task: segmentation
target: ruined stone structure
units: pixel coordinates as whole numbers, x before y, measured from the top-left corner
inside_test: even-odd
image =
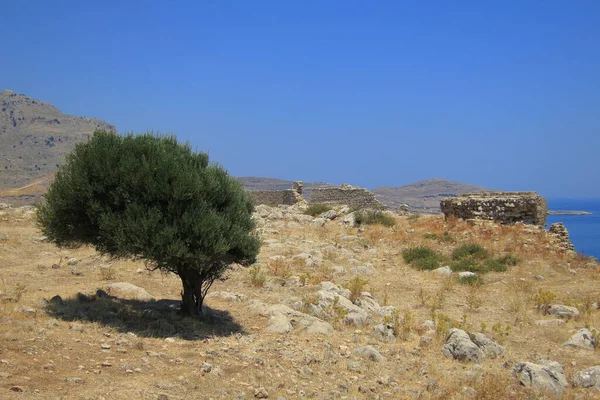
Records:
[[[505,224],[510,224],[518,222],[522,222],[528,224],[545,225],[548,212],[546,200],[534,192],[484,192],[466,194],[459,197],[445,199],[441,201],[441,208],[446,217],[455,217],[463,219],[480,219],[491,220]]]
[[[569,251],[575,251],[574,247],[570,239],[568,231],[562,222],[558,222],[550,225],[548,232],[550,235],[554,236],[558,247],[564,250]]]
[[[385,206],[376,199],[374,194],[366,189],[351,186],[351,185],[344,184],[340,187],[313,188],[309,202],[309,203],[314,204],[347,205],[353,207],[360,207],[385,208]]]
[[[292,189],[280,190],[251,190],[247,191],[248,195],[253,199],[256,205],[262,204],[271,205],[293,205],[302,202],[306,202],[302,196],[302,190],[303,186],[302,182],[294,182]]]

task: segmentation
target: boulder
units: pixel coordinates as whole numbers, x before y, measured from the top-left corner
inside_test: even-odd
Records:
[[[347,215],[340,219],[340,225],[347,225],[354,226],[358,224],[356,224],[355,213],[353,212],[348,214]]]
[[[469,271],[463,271],[458,273],[458,278],[462,280],[463,279],[468,279],[476,277],[477,275],[476,273]]]
[[[505,353],[505,347],[501,346],[481,333],[475,333],[470,336],[474,344],[482,350],[486,357],[491,358],[495,358],[500,356]]]
[[[588,349],[594,349],[596,344],[596,340],[593,335],[592,331],[586,328],[583,328],[578,331],[567,340],[563,345],[564,346],[579,348]]]
[[[379,340],[383,342],[392,343],[396,342],[396,337],[395,337],[392,325],[383,323],[376,325],[373,329],[374,336]]]
[[[322,214],[321,217],[327,220],[332,220],[338,217],[339,216],[338,212],[332,209]]]
[[[560,304],[552,304],[546,310],[546,305],[542,306],[542,311],[546,313],[554,316],[559,318],[568,319],[580,316],[577,308],[564,305]]]
[[[142,288],[127,282],[116,282],[118,283],[113,283],[107,286],[107,290],[110,295],[123,299],[145,301],[154,301],[155,299],[152,295]]]
[[[311,225],[317,227],[323,227],[326,223],[327,220],[323,218],[316,218],[312,220]]]
[[[584,370],[576,372],[573,378],[573,386],[578,387],[587,388],[594,387],[598,390],[600,390],[600,366],[594,366]]]
[[[328,323],[324,321],[315,318],[313,319],[304,319],[300,321],[300,325],[306,327],[306,333],[311,334],[315,334],[328,335],[334,333],[334,328]]]
[[[362,346],[357,348],[353,350],[352,355],[359,358],[367,359],[372,361],[377,362],[385,361],[385,357],[382,356],[378,350],[368,344],[367,346]]]
[[[562,396],[564,390],[568,385],[563,368],[559,363],[546,360],[540,360],[538,364],[527,362],[523,362],[516,364],[512,371],[524,386],[531,387],[539,392],[551,394],[555,396]]]
[[[446,339],[446,343],[443,348],[442,352],[446,357],[453,358],[460,361],[470,361],[479,362],[484,358],[484,354],[480,348],[473,342],[465,331],[456,328],[451,330]]]
[[[453,272],[448,266],[444,266],[433,270],[434,273],[444,276],[451,276]]]
[[[277,314],[270,317],[268,325],[266,329],[267,332],[281,334],[289,333],[293,328],[293,327],[289,320],[285,315],[281,314]]]

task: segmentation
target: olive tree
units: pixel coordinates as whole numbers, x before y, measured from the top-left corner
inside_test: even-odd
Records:
[[[255,261],[260,245],[259,238],[253,233],[252,202],[239,182],[218,165],[209,163],[208,154],[194,152],[188,144],[182,145],[172,136],[157,137],[151,134],[121,136],[107,131],[96,131],[89,141],[77,145],[58,172],[37,212],[38,225],[49,240],[60,246],[75,247],[85,244],[93,245],[99,252],[120,258],[133,257],[144,260],[151,268],[176,273],[182,281],[182,310],[185,314],[201,316],[204,297],[215,280],[220,278],[231,263],[247,265]]]

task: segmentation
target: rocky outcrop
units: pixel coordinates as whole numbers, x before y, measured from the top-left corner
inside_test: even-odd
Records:
[[[528,224],[545,225],[548,211],[547,206],[547,201],[542,197],[533,192],[486,192],[482,193],[472,193],[457,197],[445,199],[441,201],[441,208],[446,218],[451,217],[466,219],[478,219],[491,220],[505,224],[510,224],[518,222],[522,222]]]
[[[576,372],[573,378],[573,386],[576,387],[589,388],[593,387],[600,391],[600,366],[594,366],[583,370]]]
[[[531,387],[539,392],[546,393],[556,396],[561,396],[568,384],[565,376],[563,367],[559,363],[546,360],[540,360],[538,364],[527,362],[523,362],[516,364],[512,371],[517,377],[521,384],[525,386]]]
[[[454,329],[451,330],[446,339],[446,343],[441,351],[446,357],[461,361],[467,361],[478,362],[485,358],[495,358],[504,354],[505,349],[492,340],[480,333],[475,333],[471,335],[460,329]]]
[[[583,328],[578,331],[569,338],[563,345],[564,346],[577,348],[588,349],[594,349],[596,345],[596,339],[594,336],[593,332],[586,328]]]
[[[124,282],[116,282],[108,285],[107,290],[110,295],[118,298],[131,300],[146,301],[154,301],[155,299],[151,294],[144,289],[130,283]]]

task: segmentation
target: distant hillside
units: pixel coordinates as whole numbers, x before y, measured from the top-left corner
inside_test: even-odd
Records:
[[[113,125],[97,119],[65,115],[52,105],[5,89],[0,94],[0,190],[10,188],[17,188],[29,185],[34,181],[47,183],[51,179],[42,179],[55,173],[64,158],[74,147],[76,143],[86,140],[96,129],[116,130]]]
[[[440,213],[440,201],[446,197],[454,197],[465,193],[489,191],[482,187],[455,182],[442,179],[430,179],[399,187],[378,187],[372,190],[375,194],[377,199],[391,208],[396,208],[402,204],[407,204],[412,212],[429,213]]]

